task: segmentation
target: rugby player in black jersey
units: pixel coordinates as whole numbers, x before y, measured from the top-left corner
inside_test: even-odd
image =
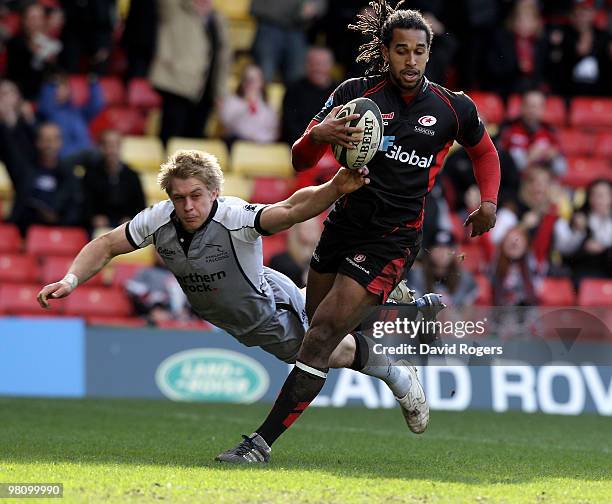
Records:
[[[346,123],[357,116],[335,119],[340,107],[354,98],[365,96],[375,101],[381,110],[384,122],[384,137],[379,151],[368,165],[371,183],[340,199],[326,221],[324,230],[311,262],[307,286],[307,310],[310,322],[296,362],[267,418],[254,434],[234,449],[240,452],[264,448],[268,454],[270,445],[295,421],[322,389],[329,368],[328,359],[344,336],[358,326],[371,307],[383,303],[411,266],[419,250],[425,197],[433,185],[447,152],[455,140],[465,147],[473,162],[475,175],[481,194],[481,205],[464,223],[471,228],[471,237],[482,235],[494,227],[500,176],[498,155],[471,99],[463,93],[452,92],[426,79],[424,75],[433,36],[431,27],[418,11],[393,8],[383,0],[375,0],[350,28],[360,31],[371,39],[360,48],[358,60],[369,64],[373,75],[348,80],[340,84],[292,148],[293,166],[299,171],[312,167],[334,143],[353,149],[351,141],[362,132]],[[354,369],[365,367],[374,357],[369,339],[356,336]],[[427,424],[412,428],[421,420],[407,418],[413,432],[423,432]],[[399,397],[403,410],[419,415],[419,408],[406,408]]]

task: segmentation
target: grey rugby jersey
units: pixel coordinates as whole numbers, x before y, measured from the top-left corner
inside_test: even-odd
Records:
[[[126,226],[126,235],[133,247],[140,248],[153,244],[169,270],[175,275],[195,312],[204,319],[225,330],[249,346],[277,342],[290,336],[278,334],[270,335],[269,326],[273,318],[278,304],[287,305],[292,312],[295,305],[295,295],[300,292],[286,276],[263,266],[263,259],[261,235],[266,233],[259,226],[259,216],[266,205],[250,204],[236,197],[221,197],[214,203],[208,221],[194,234],[186,255],[179,241],[181,229],[171,201],[167,200],[154,205],[137,214]],[[300,309],[296,306],[299,318]]]

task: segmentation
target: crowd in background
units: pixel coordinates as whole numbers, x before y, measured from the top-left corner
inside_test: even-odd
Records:
[[[0,0],[0,157],[10,177],[15,195],[12,210],[4,218],[17,224],[24,235],[32,224],[82,226],[91,231],[124,223],[146,205],[138,174],[120,159],[122,133],[111,128],[92,138],[90,123],[106,106],[99,82],[100,75],[116,75],[126,80],[144,76],[161,97],[160,139],[165,143],[174,136],[202,138],[211,115],[218,116],[218,135],[230,145],[237,140],[294,143],[341,79],[363,74],[364,70],[355,60],[361,37],[345,28],[369,2],[352,0],[251,0],[251,14],[258,24],[249,56],[233,52],[227,21],[210,0],[55,0],[20,1]],[[612,2],[601,0],[459,0],[407,0],[403,7],[421,9],[436,33],[426,76],[452,89],[492,91],[505,101],[517,93],[523,96],[519,116],[499,125],[495,138],[503,168],[497,227],[477,242],[494,287],[493,302],[499,305],[529,305],[538,303],[538,284],[546,275],[569,276],[577,287],[582,278],[612,276],[612,187],[609,179],[596,180],[578,196],[562,187],[560,180],[566,169],[566,158],[556,130],[544,120],[547,93],[563,97],[612,95]],[[423,251],[408,280],[418,292],[440,291],[455,305],[472,304],[479,288],[457,253],[457,224],[480,204],[469,157],[462,148],[454,149],[427,201]],[[309,258],[320,233],[319,225],[298,226],[289,237],[287,250],[272,262],[302,286]],[[297,186],[324,181],[337,169],[336,161],[328,153],[315,169],[297,178]],[[74,102],[67,75],[88,74],[89,98],[83,105]],[[266,84],[273,81],[283,82],[285,91],[280,115],[269,103]],[[143,292],[142,282],[163,283],[153,272],[132,283],[131,292]],[[169,312],[185,313],[175,295],[166,295]],[[229,86],[231,74],[237,74],[235,90]]]

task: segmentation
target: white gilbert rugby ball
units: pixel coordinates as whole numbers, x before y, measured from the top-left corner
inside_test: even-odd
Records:
[[[379,108],[375,102],[368,98],[356,98],[342,107],[336,117],[340,118],[348,116],[352,114],[360,114],[359,118],[350,122],[348,126],[364,128],[363,140],[352,142],[356,149],[351,150],[339,145],[333,145],[333,152],[336,159],[341,165],[351,169],[357,169],[366,165],[375,155],[379,147],[383,134],[383,123],[381,113]]]

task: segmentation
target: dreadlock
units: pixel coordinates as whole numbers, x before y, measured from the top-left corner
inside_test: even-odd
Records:
[[[377,72],[387,72],[388,64],[384,60],[380,45],[389,46],[395,28],[423,30],[426,34],[427,46],[431,46],[433,31],[430,25],[418,10],[400,9],[405,0],[400,0],[395,7],[391,7],[386,0],[373,0],[368,3],[370,7],[362,13],[357,15],[357,23],[347,25],[350,30],[360,32],[371,39],[359,47],[360,52],[356,61],[369,64],[366,74]]]

